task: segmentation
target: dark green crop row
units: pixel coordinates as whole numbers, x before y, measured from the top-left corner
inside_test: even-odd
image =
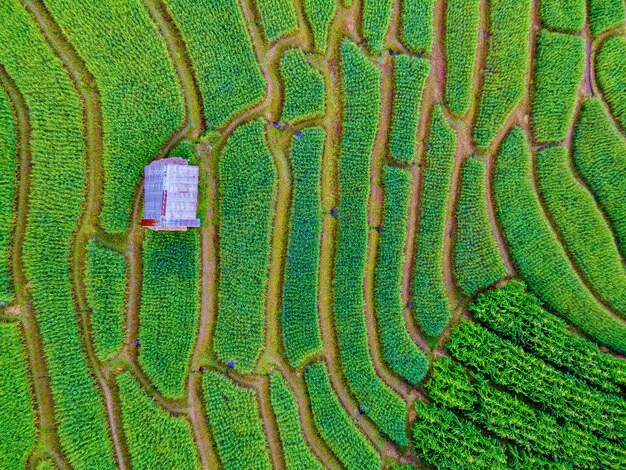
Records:
[[[596,55],[596,68],[595,72],[597,77],[598,83],[611,110],[613,115],[623,129],[626,129],[626,37],[620,35],[609,38],[603,42]]]
[[[626,405],[622,397],[601,392],[590,386],[582,380],[561,371],[478,325],[468,321],[464,321],[454,330],[450,341],[446,346],[453,356],[467,366],[474,368],[481,374],[488,376],[490,380],[507,390],[524,396],[557,418],[562,418],[609,439],[624,439],[626,435]]]
[[[308,63],[301,49],[289,49],[281,56],[280,67],[284,82],[284,97],[282,115],[283,120],[289,121],[323,115],[325,108],[325,93],[324,80],[322,74]]]
[[[623,0],[589,0],[589,18],[592,34],[596,36],[607,30],[622,24],[625,20],[626,14],[626,7]]]
[[[567,152],[563,147],[553,147],[537,153],[537,178],[541,196],[569,252],[598,297],[626,318],[626,275],[622,261],[611,231],[592,197],[577,181],[569,166],[570,162]]]
[[[285,352],[291,365],[295,367],[300,365],[308,358],[322,349],[322,345],[318,314],[318,277],[322,216],[321,193],[321,168],[325,137],[323,128],[308,128],[303,131],[301,138],[292,140],[293,198],[283,287],[282,328]]]
[[[445,91],[445,101],[450,110],[461,117],[466,114],[471,104],[473,87],[474,69],[477,51],[479,31],[480,0],[447,0],[446,7],[445,40],[446,63],[447,67]]]
[[[567,372],[574,375],[607,392],[616,392],[620,390],[616,385],[626,386],[626,365],[624,361],[602,352],[596,344],[590,342],[570,331],[564,321],[543,309],[540,301],[532,294],[526,291],[526,286],[520,281],[510,281],[504,287],[479,295],[475,302],[469,306],[469,312],[478,320],[499,335],[525,350]]]
[[[93,334],[93,343],[96,354],[100,360],[107,360],[121,348],[124,337],[124,324],[126,301],[127,279],[127,265],[124,255],[111,251],[91,239],[87,245],[87,259],[85,271],[85,280],[88,306],[92,309],[90,323]]]
[[[385,45],[385,39],[386,33],[389,27],[392,11],[392,0],[364,0],[362,13],[363,17],[363,35],[369,49],[374,53],[380,53],[383,49]]]
[[[15,118],[8,97],[0,86],[0,166],[1,170],[0,175],[0,305],[9,304],[13,299],[13,290],[10,269],[10,247],[15,215],[14,211],[17,180],[17,132]]]
[[[276,185],[276,170],[264,134],[264,126],[260,118],[238,128],[229,138],[219,160],[219,189],[220,199],[219,252],[220,266],[218,296],[218,313],[215,331],[214,348],[219,360],[226,363],[234,360],[234,368],[248,373],[255,365],[264,343],[265,319],[265,298],[270,252],[270,242]]]
[[[226,469],[257,470],[268,470],[272,468],[258,405],[256,393],[252,390],[234,384],[230,379],[220,372],[210,371],[204,374],[203,382],[204,400],[209,423],[216,443],[221,463]]]
[[[432,375],[426,386],[430,397],[438,404],[457,411],[463,416],[499,437],[513,441],[517,445],[519,450],[526,449],[547,459],[582,468],[619,468],[626,457],[626,451],[611,441],[600,438],[570,422],[559,423],[556,418],[545,412],[529,405],[520,399],[490,385],[482,376],[469,373],[460,365],[452,362],[448,357],[443,357],[434,363]]]
[[[490,11],[490,32],[489,45],[484,72],[484,80],[478,110],[476,125],[473,132],[477,147],[488,148],[512,111],[525,95],[527,76],[527,70],[530,65],[529,48],[531,5],[530,0],[492,0]]]
[[[583,74],[585,57],[584,42],[581,37],[552,32],[544,30],[537,37],[537,46],[535,62],[534,81],[531,103],[531,119],[535,140],[539,142],[553,142],[565,139],[573,117],[578,87]]]
[[[145,394],[135,379],[131,376],[128,371],[116,377],[116,381],[119,395],[122,424],[130,456],[131,463],[134,468],[146,468],[197,469],[201,468],[194,442],[191,426],[184,417],[173,417]]]
[[[416,316],[427,335],[437,337],[447,325],[451,316],[450,307],[443,275],[443,251],[446,227],[446,223],[452,175],[456,151],[456,135],[448,124],[439,106],[434,109],[431,122],[423,171],[424,173],[422,193],[420,197],[420,217],[418,229],[413,288]]]
[[[270,388],[271,405],[275,416],[282,445],[282,449],[285,461],[286,468],[299,468],[309,470],[322,470],[324,467],[317,459],[309,447],[300,424],[300,419],[298,409],[298,402],[289,388],[283,376],[278,372],[274,372],[271,379]]]
[[[617,130],[607,114],[600,100],[596,99],[590,99],[583,104],[573,143],[573,159],[576,167],[606,215],[613,229],[617,243],[623,257],[626,257],[626,198],[626,158],[626,138]]]
[[[182,35],[195,69],[204,104],[204,112],[209,130],[221,127],[234,115],[241,113],[245,108],[262,99],[265,89],[265,81],[256,60],[240,7],[237,0],[165,0]]]
[[[34,402],[31,392],[32,387],[29,374],[20,326],[17,322],[10,323],[0,323],[0,336],[2,343],[0,350],[0,410],[0,419],[2,423],[0,430],[0,467],[6,469],[28,468],[27,461],[29,454],[35,443],[36,432],[35,425]]]
[[[327,43],[330,25],[337,9],[337,0],[304,0],[304,9],[308,18],[312,31],[315,50],[321,53],[326,53]]]
[[[323,363],[316,363],[305,368],[305,378],[308,394],[310,398],[313,417],[317,428],[321,436],[343,465],[347,468],[370,470],[377,470],[381,468],[381,459],[377,452],[359,429],[340,402],[331,385],[328,373]]]
[[[430,53],[433,41],[433,24],[434,0],[403,0],[401,8],[401,38],[404,45],[412,52],[416,54],[422,52]]]
[[[265,36],[268,41],[272,41],[281,37],[297,29],[298,24],[292,0],[256,0],[256,4]]]
[[[585,0],[552,0],[548,1],[544,1],[539,4],[539,13],[541,21],[544,27],[554,30],[572,33],[578,33],[585,25],[586,9]]]
[[[75,311],[70,274],[70,256],[71,242],[82,208],[85,183],[85,150],[83,138],[83,118],[80,99],[68,74],[43,38],[38,27],[18,0],[5,0],[0,9],[0,61],[25,99],[32,129],[30,142],[31,158],[29,205],[23,256],[25,271],[41,336],[55,409],[60,444],[71,466],[81,468],[114,469],[115,464],[102,401],[87,363],[79,327],[79,313]]]
[[[416,152],[416,140],[423,92],[430,68],[429,60],[415,58],[410,56],[402,55],[394,59],[394,75],[395,79],[392,120],[389,141],[389,152],[392,158],[402,162],[413,162]]]
[[[341,196],[338,208],[338,229],[334,287],[336,329],[342,365],[348,383],[358,402],[367,414],[383,433],[402,446],[408,445],[405,421],[406,409],[403,400],[382,382],[375,370],[370,355],[365,310],[364,292],[368,237],[368,201],[370,189],[370,160],[379,120],[380,100],[380,71],[363,54],[355,44],[345,39],[341,47],[342,82],[344,97],[344,118],[338,174],[339,189]]]
[[[408,213],[411,194],[411,173],[405,170],[389,166],[384,169],[383,177],[385,194],[383,227],[376,269],[375,294],[375,303],[378,322],[378,332],[381,340],[384,359],[396,373],[403,377],[411,384],[416,385],[423,379],[428,369],[428,361],[423,351],[414,343],[407,330],[403,313],[404,306],[401,295],[404,254],[404,249],[407,238]]]
[[[494,182],[497,210],[497,215],[509,247],[509,251],[519,273],[534,293],[555,311],[601,342],[619,351],[626,352],[626,325],[604,310],[578,277],[546,218],[532,184],[530,148],[526,137],[520,128],[514,128],[505,139],[496,161]]]
[[[454,247],[454,269],[455,277],[459,287],[465,295],[472,296],[479,290],[484,289],[493,284],[507,274],[507,270],[500,256],[490,224],[487,209],[485,180],[486,170],[483,162],[471,157],[465,160],[462,168],[460,189],[456,217],[457,226]]]

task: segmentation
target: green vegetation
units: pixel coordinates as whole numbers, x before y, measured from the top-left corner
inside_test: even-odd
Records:
[[[183,417],[173,417],[145,394],[128,371],[116,377],[121,406],[122,423],[129,450],[132,465],[136,468],[148,468],[197,469],[201,467],[194,444],[193,436],[190,424]]]
[[[256,4],[265,36],[270,42],[281,37],[298,28],[296,14],[291,0],[256,0]]]
[[[385,45],[385,39],[386,33],[389,27],[392,11],[392,0],[364,0],[362,13],[363,17],[363,35],[369,49],[374,53],[380,53],[383,49]]]
[[[205,374],[203,381],[204,398],[207,414],[213,433],[222,465],[226,468],[258,470],[272,468],[263,431],[263,426],[259,412],[255,391],[235,385],[226,375],[211,370]]]
[[[401,37],[402,41],[407,48],[414,53],[418,53],[423,52],[430,53],[432,48],[433,36],[433,20],[434,0],[403,0],[402,5],[402,9],[400,21],[401,25]]]
[[[17,145],[16,124],[10,102],[4,91],[0,86],[0,166],[3,170],[0,174],[0,305],[9,304],[13,298],[13,291],[10,270],[10,253],[11,235],[14,223],[14,207],[17,182]]]
[[[446,62],[447,67],[445,93],[445,102],[452,112],[461,116],[466,114],[471,104],[473,85],[474,67],[477,51],[480,20],[480,0],[446,0],[445,44]]]
[[[401,296],[404,250],[407,237],[408,212],[411,193],[411,175],[408,171],[388,166],[384,170],[383,176],[385,195],[384,217],[382,225],[383,230],[376,268],[375,295],[375,304],[378,321],[378,329],[381,340],[384,359],[390,365],[391,369],[415,386],[424,378],[428,369],[428,361],[424,353],[413,341],[408,333],[403,314],[404,307]]]
[[[350,416],[342,406],[331,385],[327,370],[323,364],[319,363],[308,366],[305,370],[305,378],[314,420],[319,433],[337,457],[346,468],[352,468],[377,470],[381,468],[381,461],[378,454],[358,428]]]
[[[466,296],[472,296],[479,290],[487,288],[503,277],[507,275],[507,270],[500,256],[491,228],[486,205],[485,168],[484,163],[474,158],[467,158],[463,164],[458,204],[456,214],[456,232],[454,248],[454,273],[459,287]]]
[[[618,392],[616,385],[626,385],[626,362],[613,356],[601,352],[598,346],[569,331],[567,323],[543,309],[541,302],[532,294],[527,292],[524,283],[517,281],[510,281],[504,287],[479,295],[477,299],[469,308],[469,312],[478,320],[502,337],[521,347],[525,350],[567,372],[574,375],[607,392]]]
[[[413,430],[413,439],[417,453],[423,460],[437,468],[454,469],[467,467],[468,462],[472,462],[472,468],[506,469],[506,457],[503,449],[497,441],[483,436],[478,429],[466,421],[460,419],[450,411],[432,404],[428,405],[421,401],[417,401],[415,405],[417,416]]]
[[[562,31],[572,33],[576,33],[585,27],[586,6],[584,0],[551,0],[549,1],[544,1],[539,4],[539,13],[541,21],[544,27],[554,30]],[[595,1],[591,0],[591,4]]]
[[[564,147],[553,147],[538,153],[537,163],[538,185],[541,191],[541,196],[556,227],[561,236],[565,246],[596,294],[605,302],[626,318],[626,272],[610,229],[590,194],[578,183],[569,166],[569,157]]]
[[[204,103],[204,112],[209,130],[221,127],[234,115],[241,113],[245,108],[262,99],[264,92],[265,84],[254,54],[240,7],[237,0],[165,0],[181,32],[195,69]]]
[[[456,150],[456,136],[445,119],[440,107],[436,107],[432,116],[425,160],[423,168],[424,176],[420,201],[420,217],[418,230],[413,283],[415,307],[415,314],[426,334],[430,336],[438,336],[447,325],[451,316],[450,307],[443,275],[443,252],[448,204],[450,197],[450,188]]]
[[[626,325],[604,310],[583,284],[573,269],[563,249],[556,239],[551,227],[547,221],[531,183],[531,156],[527,140],[521,129],[516,128],[511,131],[502,144],[496,163],[494,183],[497,209],[497,215],[509,247],[509,252],[516,266],[518,272],[535,294],[554,310],[592,336],[609,346],[619,351],[626,352]]]
[[[324,468],[309,448],[300,425],[298,409],[298,402],[290,390],[283,376],[278,372],[274,372],[272,376],[270,385],[271,393],[271,404],[276,418],[286,465],[287,468],[298,468],[314,470],[321,470]]]
[[[295,119],[305,119],[314,116],[324,114],[325,106],[325,95],[324,80],[322,74],[308,63],[301,49],[288,49],[282,56],[280,62],[281,73],[284,79],[284,98],[282,116],[284,120],[291,121]]]
[[[492,0],[490,8],[490,37],[484,73],[484,80],[479,105],[474,137],[478,148],[488,148],[507,118],[525,94],[529,61],[529,49],[531,0]]]
[[[401,55],[394,60],[395,90],[393,100],[393,110],[389,144],[389,152],[392,157],[401,162],[411,162],[415,159],[417,130],[419,121],[422,97],[426,81],[430,68],[430,63],[425,59],[420,59],[405,55]]]
[[[177,232],[159,232],[147,231],[144,243],[144,261],[139,334],[140,345],[139,354],[139,363],[156,387],[166,396],[176,398],[182,396],[194,342],[199,312],[199,239],[197,231]]]
[[[574,376],[564,373],[478,325],[464,320],[454,329],[450,342],[445,346],[455,358],[464,364],[474,368],[481,374],[488,376],[490,380],[507,390],[523,396],[539,405],[554,416],[578,424],[583,428],[610,439],[623,439],[626,434],[626,408],[621,397],[601,392]]]
[[[626,188],[623,183],[626,179],[626,140],[613,125],[600,100],[596,99],[590,99],[583,104],[573,143],[573,162],[606,215],[613,229],[617,243],[623,257],[626,257],[626,207],[623,203],[626,199]]]
[[[122,6],[115,0],[101,0],[86,9],[80,0],[46,0],[46,6],[81,56],[97,82],[101,98],[103,125],[104,190],[101,222],[104,229],[115,234],[127,230],[136,186],[143,173],[143,168],[158,151],[164,142],[182,123],[184,111],[181,92],[164,43],[140,0],[126,0]]]
[[[0,61],[25,99],[32,129],[30,142],[31,160],[28,218],[23,249],[24,268],[43,345],[58,427],[59,441],[70,464],[76,468],[95,467],[102,470],[115,468],[103,404],[95,386],[95,381],[88,367],[79,330],[78,314],[75,310],[70,278],[70,244],[82,209],[85,178],[85,152],[83,138],[83,119],[80,99],[66,71],[42,37],[39,29],[18,0],[6,0],[0,10]]]
[[[536,142],[553,142],[565,139],[573,117],[577,95],[577,91],[584,69],[585,51],[583,38],[566,34],[550,32],[544,30],[537,36],[537,49],[535,61],[535,75],[532,102],[531,121]]]
[[[0,395],[0,418],[3,424],[0,430],[0,466],[7,469],[16,468],[27,468],[26,461],[29,452],[35,443],[35,418],[33,410],[33,399],[31,395],[31,387],[19,323],[0,323],[0,338],[2,338],[2,348],[0,348]]]
[[[367,255],[369,178],[370,159],[379,117],[380,92],[379,88],[380,74],[377,68],[364,56],[356,45],[346,39],[341,45],[341,60],[345,110],[338,179],[341,196],[338,211],[338,231],[334,289],[336,328],[342,366],[349,385],[357,400],[366,413],[383,432],[400,445],[409,445],[406,431],[404,402],[380,380],[373,366],[369,351],[364,298],[365,267]]]
[[[126,302],[127,268],[125,257],[121,254],[106,248],[91,239],[87,245],[87,260],[85,274],[87,297],[88,304],[91,309],[91,326],[93,333],[93,343],[96,353],[100,360],[107,360],[121,348],[124,337],[124,321]]]
[[[594,36],[601,34],[601,33],[619,25],[624,22],[626,15],[626,8],[622,0],[589,0],[589,19],[591,26],[591,31]]]
[[[337,7],[337,0],[304,0],[304,9],[308,18],[312,31],[315,50],[321,53],[325,53],[328,39],[329,29]]]
[[[321,165],[324,146],[325,133],[322,128],[308,128],[303,131],[301,138],[292,140],[293,198],[283,289],[282,326],[285,352],[292,366],[299,366],[308,358],[322,349],[317,300],[322,210],[321,201]]]
[[[264,343],[265,303],[266,281],[269,263],[271,227],[276,186],[276,170],[264,136],[264,129],[262,120],[258,119],[240,127],[232,134],[222,152],[219,162],[219,185],[220,203],[219,250],[220,268],[218,294],[218,315],[216,324],[214,349],[219,359],[225,363],[233,361],[236,369],[245,372],[250,371],[256,363]]]
[[[599,85],[603,92],[605,98],[615,118],[623,130],[626,128],[626,59],[626,37],[622,36],[612,36],[603,42],[597,53],[596,60],[596,74]]]

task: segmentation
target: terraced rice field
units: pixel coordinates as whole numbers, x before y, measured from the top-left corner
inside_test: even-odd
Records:
[[[626,469],[626,5],[623,0],[103,0],[0,0],[0,439],[0,469],[378,469],[382,468],[511,469]],[[183,232],[150,232],[141,227],[144,164],[174,155],[200,167],[198,228]]]

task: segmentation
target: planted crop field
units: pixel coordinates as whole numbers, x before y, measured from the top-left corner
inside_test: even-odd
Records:
[[[0,0],[0,470],[37,469],[83,470],[316,469],[626,469],[626,2],[620,0],[103,0]]]

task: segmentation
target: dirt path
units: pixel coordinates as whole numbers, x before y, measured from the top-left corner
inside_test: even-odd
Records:
[[[98,211],[101,206],[103,181],[102,160],[102,118],[99,94],[95,80],[78,54],[66,39],[48,11],[40,0],[24,0],[24,5],[39,26],[48,45],[59,58],[79,92],[83,108],[83,116],[86,150],[86,179],[85,202],[74,237],[72,241],[70,270],[73,286],[75,309],[79,312],[82,342],[91,370],[94,375],[105,402],[108,422],[118,466],[122,469],[129,468],[128,451],[124,440],[118,399],[109,386],[108,379],[101,369],[93,348],[84,275],[87,240],[96,233]]]

